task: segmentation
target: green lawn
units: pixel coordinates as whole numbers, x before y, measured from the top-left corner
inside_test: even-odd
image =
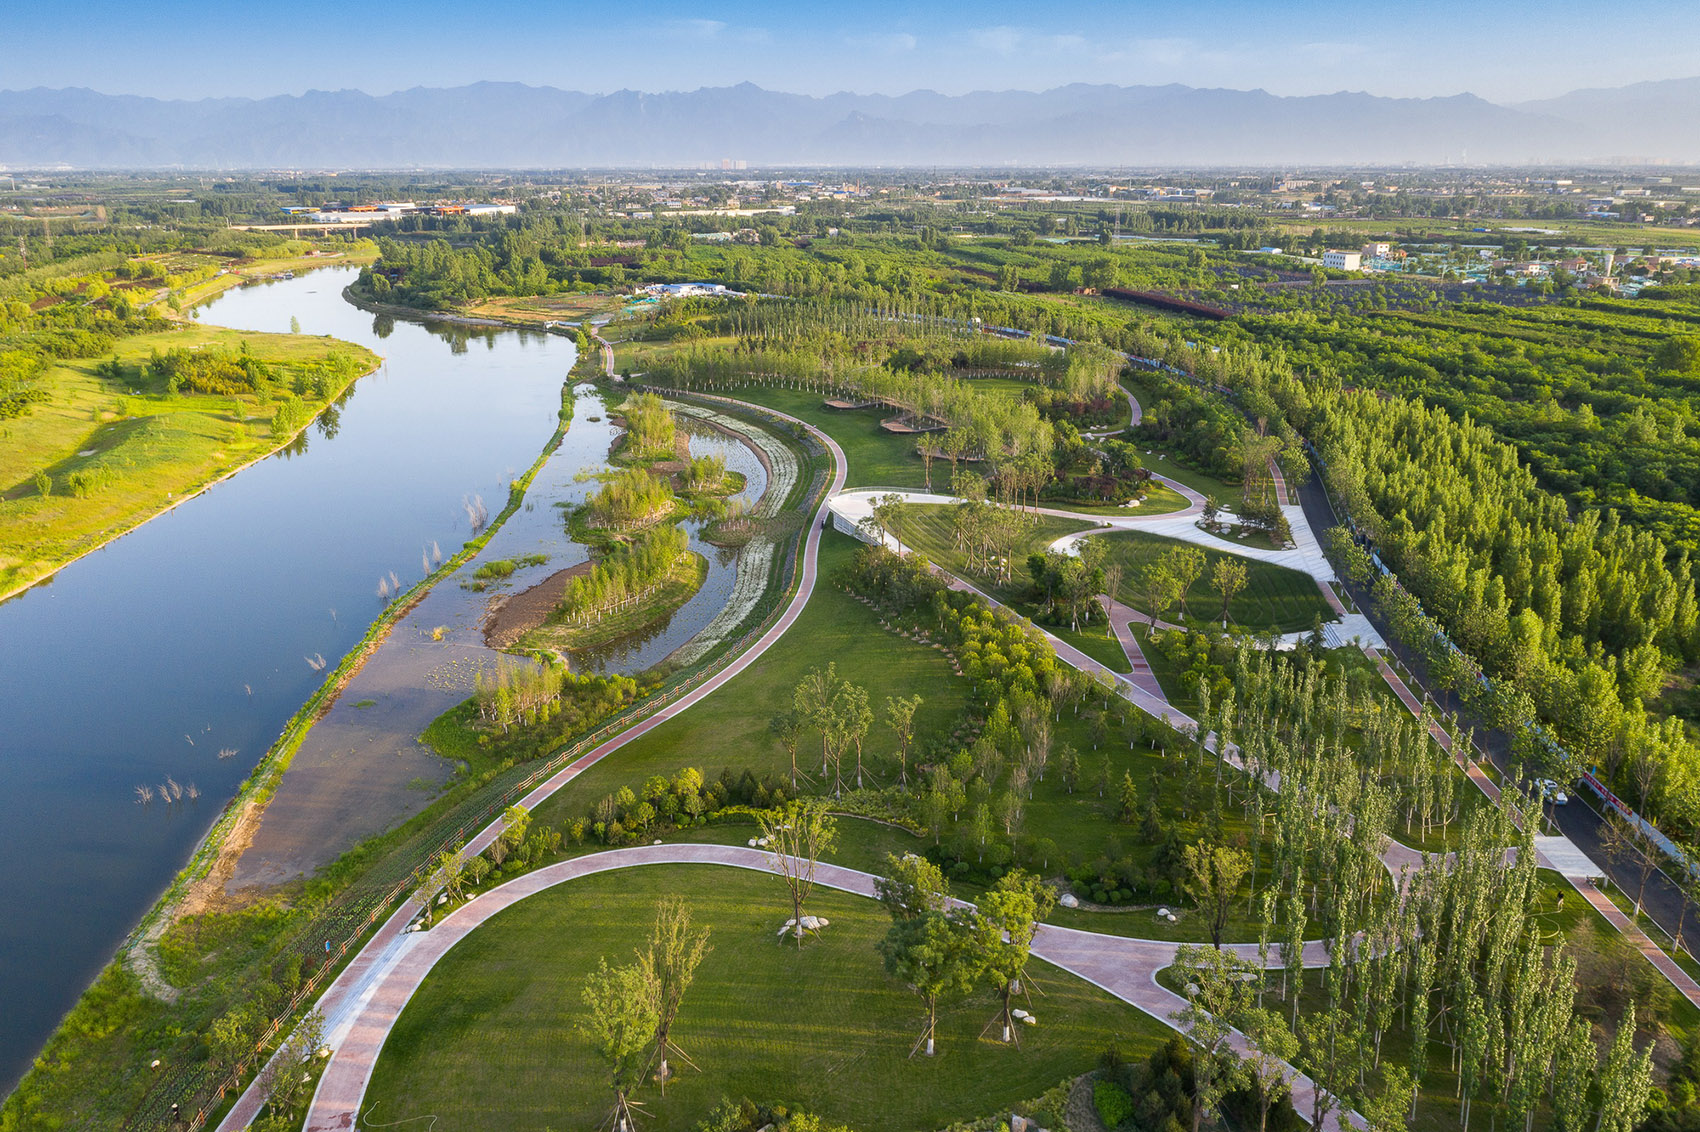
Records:
[[[1124,674],[1131,672],[1131,666],[1124,651],[1104,620],[1095,620],[1075,630],[1066,625],[1045,625],[1045,629],[1060,639],[1076,647],[1114,672]]]
[[[1231,622],[1259,633],[1273,626],[1283,632],[1309,630],[1318,615],[1329,621],[1334,615],[1313,578],[1299,571],[1247,558],[1237,558],[1247,567],[1248,583],[1227,608]],[[1187,544],[1175,539],[1139,531],[1119,531],[1095,537],[1105,542],[1112,560],[1122,564],[1123,574],[1118,599],[1141,611],[1146,603],[1138,585],[1143,568],[1172,548]],[[1229,555],[1207,548],[1204,571],[1188,593],[1188,621],[1201,625],[1220,611],[1221,603],[1209,580],[1216,561]],[[1178,608],[1163,613],[1163,620],[1182,622]]]
[[[147,520],[166,506],[279,446],[269,427],[277,402],[261,404],[252,396],[237,398],[191,394],[132,395],[130,386],[142,384],[139,376],[117,381],[97,375],[94,366],[105,358],[63,360],[52,367],[41,384],[51,399],[21,418],[0,423],[0,597],[48,575],[64,563]],[[122,339],[113,352],[127,366],[144,364],[153,350],[215,346],[234,349],[246,344],[261,361],[282,366],[342,354],[359,360],[362,370],[378,363],[377,357],[361,347],[320,337],[249,333],[212,327],[186,326]],[[79,497],[69,487],[69,476],[82,470],[110,477],[106,485]],[[43,498],[32,478],[42,470],[52,479],[51,495]]]
[[[1093,503],[1081,503],[1072,501],[1041,499],[1041,506],[1081,513],[1125,517],[1129,515],[1161,515],[1183,510],[1189,502],[1178,492],[1164,484],[1154,480],[1149,482],[1144,496],[1137,507],[1131,508],[1115,504]]]
[[[1032,522],[1012,549],[1013,575],[1009,583],[995,583],[985,576],[967,571],[965,554],[956,548],[953,522],[954,504],[916,504],[907,509],[903,537],[906,544],[918,549],[931,560],[1004,602],[1013,601],[1029,588],[1032,579],[1026,568],[1026,560],[1031,554],[1045,550],[1054,541],[1068,534],[1091,529],[1091,523],[1038,514],[1030,515]]]
[[[908,1057],[923,1017],[918,998],[884,972],[874,945],[889,926],[884,910],[868,899],[818,889],[808,909],[832,921],[822,936],[800,951],[777,942],[775,932],[788,913],[782,887],[773,877],[711,866],[654,866],[574,880],[514,906],[464,940],[442,960],[401,1015],[384,1048],[365,1101],[370,1121],[385,1123],[436,1116],[446,1128],[566,1129],[596,1127],[610,1102],[603,1063],[576,1027],[585,979],[600,957],[626,962],[645,937],[658,897],[684,893],[699,924],[711,928],[711,948],[688,995],[673,1036],[697,1068],[681,1066],[664,1099],[653,1086],[641,1090],[646,1132],[687,1130],[724,1096],[785,1103],[870,1132],[931,1128],[1036,1096],[1067,1076],[1087,1071],[1110,1043],[1137,1056],[1169,1034],[1159,1023],[1073,976],[1035,962],[1037,1026],[1024,1028],[1019,1050],[976,1037],[995,1009],[987,993],[952,1005],[941,1014],[937,1057]]]
[[[723,770],[788,773],[789,761],[782,744],[769,732],[768,721],[775,713],[790,707],[795,686],[812,667],[835,662],[839,676],[865,688],[877,720],[865,743],[866,765],[879,775],[878,785],[888,784],[894,741],[882,724],[885,698],[918,694],[925,700],[917,716],[917,741],[953,726],[966,701],[968,681],[955,676],[945,655],[880,628],[878,615],[831,584],[831,575],[861,545],[847,536],[828,531],[822,538],[820,556],[821,581],[797,623],[743,673],[686,712],[620,749],[540,806],[540,820],[557,821],[585,814],[600,798],[624,785],[639,786],[650,774],[672,774],[689,765],[710,777]],[[819,737],[810,731],[799,746],[799,765],[808,770],[811,751],[818,761]]]

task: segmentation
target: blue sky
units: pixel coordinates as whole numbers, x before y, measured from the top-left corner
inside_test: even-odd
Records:
[[[585,3],[539,0],[521,4],[412,0],[405,4],[303,5],[171,0],[86,0],[74,6],[21,4],[7,16],[0,88],[87,86],[101,91],[182,98],[356,88],[371,92],[499,79],[597,92],[621,89],[674,90],[751,81],[768,88],[806,93],[1045,88],[1072,82],[1217,86],[1295,94],[1353,90],[1396,96],[1446,95],[1468,90],[1499,102],[1544,97],[1576,88],[1699,75],[1700,5],[1690,0],[1643,0],[1630,8],[1569,0],[1331,0],[1167,0],[1083,0],[1065,5],[997,0],[948,5],[870,0],[830,3]]]

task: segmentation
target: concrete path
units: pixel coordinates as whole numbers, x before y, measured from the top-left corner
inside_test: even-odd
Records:
[[[1167,703],[1166,696],[1130,627],[1135,620],[1148,620],[1131,608],[1105,595],[1100,595],[1100,602],[1106,611],[1109,627],[1130,663],[1131,671],[1126,678],[1132,685]]]
[[[842,490],[847,471],[846,457],[836,442],[807,423],[774,410],[763,411],[803,426],[832,453],[835,474],[806,535],[798,589],[782,616],[754,645],[697,688],[567,765],[528,794],[518,803],[531,809],[599,761],[707,697],[752,664],[797,621],[817,582],[819,542],[833,494]],[[405,901],[319,998],[316,1007],[324,1017],[331,1044],[352,1025],[362,1003],[369,1001],[405,952],[404,928],[423,907],[418,894]],[[255,1084],[250,1084],[218,1127],[219,1132],[236,1132],[249,1126],[265,1101]],[[468,857],[481,852],[507,828],[499,818],[467,842],[463,851]]]
[[[439,960],[478,927],[525,898],[571,880],[616,869],[667,864],[720,866],[775,873],[774,855],[766,851],[734,846],[669,844],[606,851],[555,864],[524,875],[464,904],[427,932],[410,933],[387,951],[383,970],[339,1021],[330,1041],[336,1049],[315,1091],[305,1127],[308,1132],[343,1132],[356,1127],[370,1079],[388,1035],[409,1000]],[[1091,983],[1165,1024],[1179,1028],[1175,1015],[1187,1005],[1184,999],[1156,983],[1157,973],[1174,963],[1179,943],[1137,939],[1042,925],[1035,936],[1031,954]],[[816,880],[822,886],[874,899],[874,875],[823,863],[817,867]],[[1310,1111],[1315,1085],[1301,1074],[1292,1080],[1293,1103],[1302,1115]],[[1306,942],[1304,960],[1306,967],[1327,966],[1327,950],[1320,942]],[[1259,959],[1255,943],[1231,947],[1240,957],[1256,964]],[[1243,1056],[1251,1051],[1249,1040],[1236,1031],[1229,1041]],[[1279,946],[1271,948],[1270,966],[1281,963]],[[775,885],[776,920],[783,902]],[[1331,1130],[1342,1127],[1336,1117],[1326,1123]]]

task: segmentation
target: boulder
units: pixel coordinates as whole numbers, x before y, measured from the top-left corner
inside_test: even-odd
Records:
[[[1080,907],[1080,902],[1076,896],[1071,893],[1063,893],[1058,900],[1059,905],[1065,908],[1074,909]]]

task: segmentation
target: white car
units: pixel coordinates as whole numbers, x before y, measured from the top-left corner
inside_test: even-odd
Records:
[[[1554,779],[1541,779],[1536,782],[1544,800],[1558,806],[1567,805],[1569,801],[1568,795]]]

